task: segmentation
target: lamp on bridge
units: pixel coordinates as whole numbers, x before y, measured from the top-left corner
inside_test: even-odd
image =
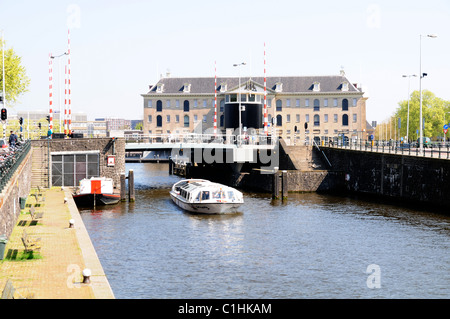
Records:
[[[420,154],[423,154],[423,129],[422,125],[423,121],[422,106],[422,78],[428,75],[426,74],[428,73],[422,73],[422,48],[421,50],[422,44],[421,46],[422,40],[423,35],[420,35],[420,70],[419,74],[420,78],[419,84],[420,86],[420,119],[419,124],[420,122],[419,129],[420,130],[419,137],[419,142]],[[437,35],[433,34],[430,34],[425,37],[433,38],[437,38]]]

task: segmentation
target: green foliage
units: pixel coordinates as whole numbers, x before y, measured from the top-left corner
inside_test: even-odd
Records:
[[[430,138],[435,139],[443,138],[443,125],[450,123],[450,114],[446,114],[450,111],[450,102],[437,97],[431,92],[423,89],[422,96],[422,115],[425,120],[423,135]],[[420,114],[420,91],[413,91],[410,97],[409,106],[409,130],[408,135],[410,140],[416,140],[416,130],[419,130]],[[401,118],[401,123],[400,136],[406,136],[407,126],[408,100],[399,102],[399,106],[394,115],[396,123],[398,123],[398,118]]]
[[[5,63],[5,76],[6,80],[5,84],[6,96],[7,108],[12,106],[17,102],[20,95],[28,91],[30,80],[26,74],[26,71],[24,67],[21,63],[21,57],[15,54],[14,50],[12,48],[6,49],[5,47],[5,53],[4,57]],[[3,90],[3,71],[2,46],[0,45],[0,87],[0,91]],[[2,43],[2,40],[0,40],[0,44]]]

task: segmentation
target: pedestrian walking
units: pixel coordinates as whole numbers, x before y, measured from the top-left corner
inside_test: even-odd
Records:
[[[13,131],[9,132],[11,133],[9,139],[10,148],[11,147],[15,147],[17,142],[17,135],[15,135]]]

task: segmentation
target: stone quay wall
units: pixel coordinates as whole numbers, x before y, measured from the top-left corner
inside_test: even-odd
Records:
[[[346,193],[351,193],[381,196],[389,199],[398,200],[414,203],[443,207],[450,207],[450,161],[446,159],[431,158],[396,154],[369,152],[322,147],[322,149],[332,164],[334,170],[340,170],[344,175]]]
[[[30,151],[23,160],[10,180],[0,195],[0,235],[5,235],[8,239],[14,227],[21,210],[20,207],[20,197],[25,198],[30,194],[32,173],[31,169],[32,157],[32,152]]]

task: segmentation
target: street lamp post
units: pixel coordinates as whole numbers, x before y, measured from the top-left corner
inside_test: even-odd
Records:
[[[420,79],[419,83],[420,89],[420,112],[419,133],[419,140],[420,154],[423,154],[423,124],[422,105],[422,78],[428,74],[424,73],[422,75],[422,48],[421,50],[422,44],[421,46],[422,40],[423,35],[420,35],[420,70],[419,75]],[[434,38],[438,36],[434,34],[430,34],[426,36],[432,38]]]
[[[242,127],[241,129],[242,124],[241,123],[241,85],[240,80],[241,76],[240,69],[239,67],[239,98],[238,96],[239,102],[238,100],[239,106],[239,132],[238,141],[238,145],[241,145],[241,137],[242,131],[241,133]],[[243,62],[238,64],[233,64],[234,67],[238,67],[246,64],[247,63]]]
[[[410,104],[410,77],[416,77],[418,76],[414,74],[412,75],[403,75],[403,77],[408,77],[408,99],[407,116],[407,127],[406,138],[406,142],[409,143],[409,122]]]
[[[61,99],[61,85],[60,76],[61,70],[60,59],[58,59],[58,85],[59,91],[58,95],[59,97],[58,101],[59,105],[59,112],[60,110],[59,117],[59,121],[60,132],[58,133],[62,133],[62,113],[61,104],[62,106]],[[59,58],[65,55],[67,55],[67,52],[65,52],[57,56],[51,56],[52,59]]]

